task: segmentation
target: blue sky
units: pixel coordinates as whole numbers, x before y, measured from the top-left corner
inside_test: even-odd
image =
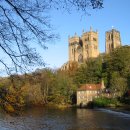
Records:
[[[130,4],[130,0],[104,0],[104,8],[100,10],[95,10],[89,9],[87,12],[91,14],[91,16],[87,15],[82,15],[84,14],[80,12],[72,11],[71,14],[70,14],[65,11],[49,10],[51,11],[47,13],[49,14],[50,12],[51,24],[52,24],[54,29],[55,29],[54,33],[61,35],[59,40],[52,41],[52,43],[47,43],[48,49],[46,50],[40,49],[42,48],[37,47],[38,52],[39,52],[47,65],[44,67],[58,68],[68,61],[68,35],[72,36],[76,33],[80,36],[82,35],[82,31],[89,31],[91,26],[95,31],[98,30],[99,34],[99,48],[100,52],[105,52],[105,32],[112,29],[112,26],[119,31],[120,31],[121,37],[122,45],[130,45],[130,27],[129,29],[130,23],[130,7],[129,9]],[[5,55],[1,52],[1,54],[2,58],[6,60],[8,62],[10,62],[10,59],[6,59]],[[2,71],[6,70],[4,68],[0,66],[0,73],[5,73]],[[32,71],[36,68],[38,68],[36,65]],[[34,47],[36,47],[35,44]]]
[[[91,25],[93,29],[94,30],[98,30],[99,34],[99,48],[100,52],[104,52],[105,50],[105,32],[112,29],[112,26],[119,31],[120,31],[121,35],[121,40],[123,45],[130,45],[130,27],[129,29],[130,23],[130,0],[104,0],[104,8],[100,10],[90,10],[89,8],[88,12],[92,15],[91,16],[85,15],[82,16],[82,14],[75,11],[72,11],[70,15],[66,12],[55,11],[51,12],[51,22],[55,29],[55,32],[60,34],[60,40],[56,40],[56,41],[50,44],[49,42],[48,46],[48,50],[42,51],[42,56],[45,61],[48,65],[45,67],[49,67],[56,68],[61,67],[64,63],[68,61],[68,35],[73,36],[76,32],[80,37],[82,33],[83,28],[85,32],[86,31],[89,31]]]

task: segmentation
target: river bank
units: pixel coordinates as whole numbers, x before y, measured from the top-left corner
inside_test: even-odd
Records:
[[[7,113],[17,115],[21,113],[23,111],[29,108],[32,109],[34,107],[39,107],[46,108],[44,107],[54,108],[63,109],[74,108],[78,109],[79,108],[83,108],[87,109],[90,108],[88,109],[102,108],[110,110],[119,112],[128,113],[130,112],[130,105],[123,104],[116,102],[111,101],[111,103],[107,104],[105,101],[105,103],[100,101],[103,101],[101,100],[95,100],[97,101],[96,103],[94,102],[89,103],[87,106],[77,106],[76,104],[70,105],[72,104],[57,104],[52,102],[45,104],[34,104],[36,105],[32,104],[26,105],[25,106],[18,109],[18,110],[14,108],[13,107],[13,111],[10,110],[10,107],[12,110],[12,106],[7,105],[6,109],[4,109]]]

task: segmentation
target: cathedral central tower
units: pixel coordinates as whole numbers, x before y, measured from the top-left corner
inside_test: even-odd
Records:
[[[111,30],[106,32],[106,51],[105,49],[106,53],[110,53],[111,52],[116,48],[121,46],[121,43],[120,32],[114,29]]]
[[[77,36],[77,34],[74,34],[76,35],[70,38],[69,36],[69,59],[70,63],[71,61],[75,61],[79,63],[83,63],[81,62],[88,60],[86,59],[91,58],[98,57],[99,53],[98,44],[98,34],[97,30],[96,32],[92,30],[92,29],[91,27],[89,32],[83,32],[82,36],[80,37]]]

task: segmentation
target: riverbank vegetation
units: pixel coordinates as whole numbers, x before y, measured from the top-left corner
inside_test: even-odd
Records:
[[[95,107],[120,107],[124,105],[122,104],[121,103],[117,98],[111,98],[103,97],[99,97],[101,98],[94,99],[93,103]]]
[[[71,66],[69,70],[62,71],[60,70],[55,70],[47,68],[43,69],[38,69],[32,73],[21,75],[12,75],[8,77],[3,78],[2,76],[0,79],[0,103],[1,107],[10,112],[14,112],[16,110],[20,110],[22,107],[32,105],[40,105],[51,104],[67,106],[71,105],[76,103],[76,91],[78,87],[82,84],[89,83],[100,83],[102,78],[104,80],[106,88],[105,92],[109,92],[110,96],[109,98],[103,97],[94,100],[96,105],[101,107],[104,106],[108,106],[114,104],[118,106],[122,103],[129,104],[130,100],[130,96],[128,92],[130,88],[130,46],[125,46],[114,50],[111,54],[101,54],[98,58],[94,59],[90,59],[81,65],[79,66],[75,63]]]

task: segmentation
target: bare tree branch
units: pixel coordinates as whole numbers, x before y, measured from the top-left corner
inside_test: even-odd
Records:
[[[12,62],[10,66],[6,60],[6,59],[2,58],[1,57],[0,62],[5,68],[8,73],[10,73],[14,70],[16,72],[29,70],[27,69],[29,68],[36,65],[45,65],[45,64],[38,52],[37,53],[36,49],[31,47],[32,44],[39,45],[44,49],[47,49],[46,44],[49,40],[50,41],[58,37],[52,32],[52,28],[50,23],[49,12],[52,8],[57,9],[63,9],[69,12],[70,11],[74,9],[81,11],[86,13],[88,8],[98,9],[102,8],[103,2],[103,0],[1,0],[0,9],[0,48]]]

